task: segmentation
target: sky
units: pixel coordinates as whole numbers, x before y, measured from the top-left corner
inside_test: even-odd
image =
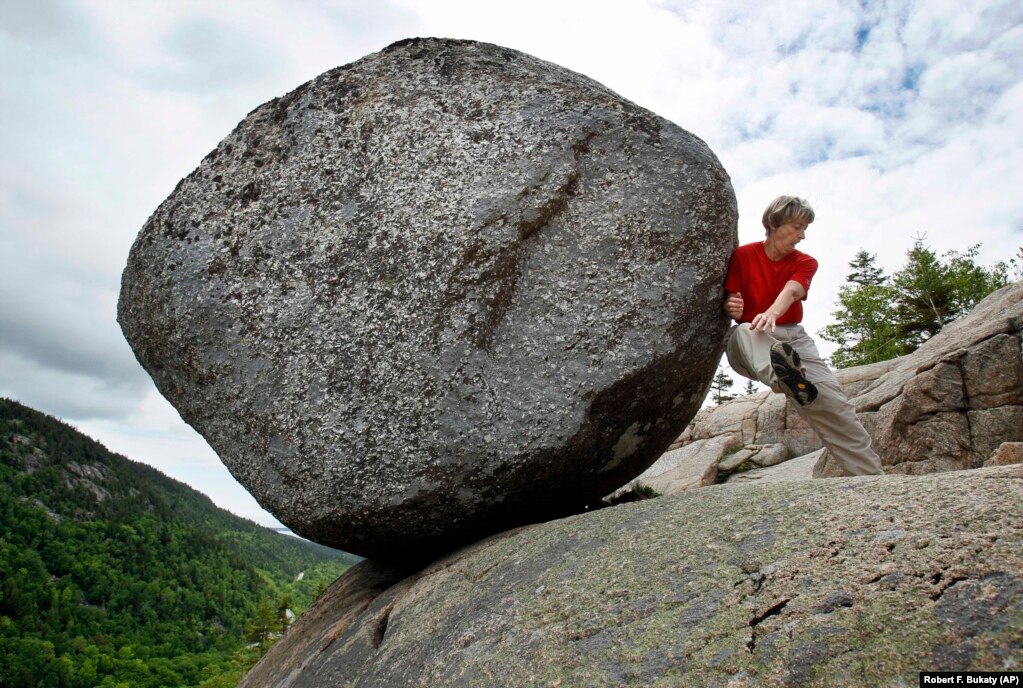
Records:
[[[739,242],[762,240],[761,210],[778,194],[808,198],[818,214],[800,247],[822,263],[806,304],[805,327],[814,334],[828,324],[849,262],[861,247],[875,254],[888,274],[900,268],[915,237],[922,235],[938,253],[981,244],[978,262],[987,266],[1014,256],[1023,242],[1023,6],[1018,0],[765,1],[633,0],[520,0],[512,4],[456,0],[0,0],[0,318],[0,394],[61,418],[112,449],[202,490],[220,506],[265,525],[279,525],[230,475],[203,439],[184,423],[137,363],[115,320],[120,279],[131,244],[149,215],[249,111],[326,71],[413,35],[471,39],[505,45],[582,73],[703,138],[731,176],[740,209]]]

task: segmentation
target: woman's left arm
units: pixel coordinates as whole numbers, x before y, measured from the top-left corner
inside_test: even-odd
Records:
[[[774,331],[776,327],[776,321],[784,315],[792,304],[805,297],[806,291],[800,283],[793,280],[788,280],[774,302],[766,311],[755,316],[751,322],[751,328],[760,331]]]

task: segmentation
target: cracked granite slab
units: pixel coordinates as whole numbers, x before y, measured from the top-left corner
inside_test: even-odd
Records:
[[[398,571],[368,560],[345,573],[244,678],[241,688],[301,688],[317,686],[556,686],[560,688],[618,686],[794,687],[827,685],[863,688],[917,685],[918,671],[1019,671],[1023,663],[1023,465],[916,476],[897,475],[717,486],[626,504],[497,535],[442,559],[420,571]]]

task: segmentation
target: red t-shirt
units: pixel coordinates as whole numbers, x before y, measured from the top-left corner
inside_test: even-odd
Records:
[[[739,322],[751,322],[756,315],[764,312],[772,305],[788,280],[796,281],[808,292],[811,281],[818,267],[817,260],[799,250],[794,250],[780,260],[774,261],[768,258],[762,242],[754,242],[737,247],[732,255],[724,288],[728,292],[741,294],[744,304],[744,310]],[[783,316],[776,320],[777,325],[801,323],[802,318],[802,301],[795,301]]]

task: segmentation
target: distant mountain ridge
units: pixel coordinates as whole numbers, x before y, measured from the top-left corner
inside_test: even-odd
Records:
[[[359,558],[262,527],[218,508],[206,496],[148,466],[115,454],[63,422],[11,400],[0,399],[0,686],[88,686],[125,684],[135,686],[211,685],[215,678],[233,669],[249,625],[262,601],[298,610],[308,605],[319,591]]]

